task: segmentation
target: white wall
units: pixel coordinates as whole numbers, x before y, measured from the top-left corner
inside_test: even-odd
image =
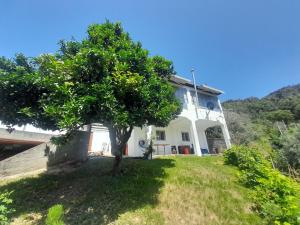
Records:
[[[30,124],[26,124],[28,125],[20,126],[13,126],[14,129],[20,131],[32,132],[39,133],[50,134],[57,135],[62,134],[65,132],[53,131],[49,130],[45,130],[38,128],[37,128]],[[8,127],[5,124],[1,123],[1,120],[0,122],[0,128],[2,128],[6,129]]]
[[[130,138],[128,142],[128,155],[130,156],[139,157],[143,156],[143,155],[145,148],[143,148],[140,146],[139,145],[139,141],[141,140],[145,140],[146,142],[146,129],[144,128],[135,127]]]
[[[208,145],[206,136],[205,131],[206,130],[201,130],[203,129],[199,130],[198,131],[198,137],[200,144],[201,149],[208,149]]]
[[[174,124],[170,123],[169,127],[154,127],[153,125],[152,132],[153,147],[155,151],[154,155],[155,154],[161,154],[159,155],[167,154],[171,154],[171,146],[176,146],[177,150],[179,145],[187,145],[191,146],[193,142],[192,135],[190,129],[190,121],[186,120],[182,120],[184,121]],[[129,140],[129,156],[142,156],[145,149],[139,146],[139,140],[146,140],[146,128],[140,129],[142,128],[135,127],[132,134],[131,138]],[[156,140],[156,130],[161,130],[165,131],[166,139],[164,140]],[[190,141],[182,141],[182,137],[181,132],[189,132]],[[159,145],[166,145],[162,146]]]
[[[103,152],[104,155],[111,155],[111,150],[110,152],[111,147],[110,138],[109,139],[109,134],[108,130],[98,130],[93,132],[91,148],[92,153],[93,152]]]

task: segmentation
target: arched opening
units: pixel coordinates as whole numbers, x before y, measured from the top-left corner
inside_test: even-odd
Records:
[[[226,148],[226,144],[223,133],[222,128],[220,125],[215,125],[217,126],[208,127],[205,131],[209,153],[210,154],[216,154],[223,153]]]

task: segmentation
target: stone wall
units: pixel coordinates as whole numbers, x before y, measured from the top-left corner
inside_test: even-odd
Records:
[[[226,151],[226,144],[224,139],[222,138],[207,138],[208,148],[209,146],[210,153],[211,153],[223,153],[225,149]],[[214,151],[215,149],[215,152]]]
[[[41,144],[4,160],[0,161],[0,177],[10,176],[33,171],[38,170],[47,169],[56,165],[67,162],[81,162],[87,160],[87,156],[89,141],[89,133],[84,131],[79,131],[70,142],[62,146],[56,146],[49,142]]]

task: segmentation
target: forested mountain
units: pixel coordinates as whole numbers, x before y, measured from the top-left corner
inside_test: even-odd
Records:
[[[251,97],[243,100],[230,100],[223,102],[223,106],[225,110],[235,112],[240,114],[243,113],[248,115],[252,119],[267,119],[271,121],[283,121],[287,123],[299,121],[300,117],[300,84],[297,85],[285,87],[271,93],[265,97],[260,99],[255,97]]]
[[[286,98],[296,96],[300,94],[300,84],[296,84],[298,85],[295,85],[284,87],[271,93],[265,97],[265,99],[269,99],[276,98],[274,99]]]

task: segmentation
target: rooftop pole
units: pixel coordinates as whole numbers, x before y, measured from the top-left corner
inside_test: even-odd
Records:
[[[194,87],[196,100],[195,106],[196,110],[197,118],[198,120],[198,110],[197,110],[199,107],[199,101],[198,96],[197,87],[195,79],[194,69],[191,69],[191,72],[192,74]]]

